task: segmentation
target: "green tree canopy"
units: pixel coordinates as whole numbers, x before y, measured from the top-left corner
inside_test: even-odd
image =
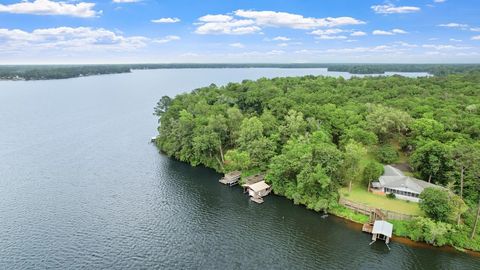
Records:
[[[449,222],[456,218],[456,205],[455,201],[459,198],[455,198],[455,195],[449,192],[448,190],[440,188],[431,187],[429,188],[425,188],[419,197],[421,200],[419,205],[422,211],[424,211],[426,215],[436,221]]]

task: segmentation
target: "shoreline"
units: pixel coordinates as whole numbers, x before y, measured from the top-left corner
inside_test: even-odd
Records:
[[[456,74],[458,68],[467,71],[474,70],[480,67],[480,64],[404,64],[365,63],[361,64],[357,63],[162,63],[138,63],[136,64],[84,64],[62,65],[0,65],[0,81],[36,81],[66,79],[103,75],[132,73],[132,71],[143,70],[174,69],[237,69],[260,68],[301,69],[324,69],[328,72],[348,73],[351,77],[360,76],[388,76],[397,74],[401,76],[407,73],[422,74],[415,77],[443,76],[447,74],[439,74],[437,68],[445,68],[450,70],[449,74]]]
[[[402,244],[407,245],[411,247],[440,250],[440,251],[453,253],[458,252],[470,255],[470,256],[479,257],[480,259],[480,251],[476,251],[468,249],[455,247],[450,245],[440,246],[435,246],[426,242],[422,241],[414,241],[406,237],[395,235],[395,233],[392,233],[392,241],[396,241]],[[358,230],[359,233],[365,233],[361,231],[363,225],[361,222],[338,215],[327,211],[328,215],[332,215],[336,218],[340,219],[353,229]],[[191,167],[192,165],[169,156],[165,153],[157,146],[156,142],[154,142],[155,147],[156,147],[160,154],[164,155],[168,158],[187,164]],[[277,196],[285,199],[292,202],[294,201],[282,195],[275,194],[275,192],[271,192],[270,196]],[[202,164],[200,165],[206,168],[210,169],[221,175],[223,173],[216,171],[216,170]],[[302,206],[307,210],[320,213],[308,208],[302,204],[297,205]],[[349,210],[349,209],[339,204],[339,206]],[[362,214],[356,213],[363,216],[368,217]]]
[[[468,249],[462,248],[458,248],[450,245],[440,246],[435,246],[426,242],[422,241],[415,241],[403,236],[399,236],[394,233],[391,240],[407,245],[411,247],[416,247],[420,248],[433,249],[439,250],[447,252],[459,252],[467,254],[476,257],[480,257],[480,251],[476,251]],[[361,231],[363,223],[344,217],[337,215],[333,213],[328,213],[338,218],[343,220],[347,223],[353,228],[358,229],[359,232],[364,233]],[[286,198],[286,197],[279,195],[274,195],[279,196]],[[307,208],[306,208],[308,210],[312,210]]]

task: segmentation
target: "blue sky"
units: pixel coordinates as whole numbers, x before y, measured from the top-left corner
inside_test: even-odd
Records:
[[[343,62],[358,63],[363,62],[394,63],[480,63],[480,0],[423,0],[417,1],[397,0],[248,0],[189,0],[106,0],[102,1],[86,0],[14,0],[6,1],[0,0],[0,64],[31,63],[136,63],[141,62],[158,63],[181,62]]]

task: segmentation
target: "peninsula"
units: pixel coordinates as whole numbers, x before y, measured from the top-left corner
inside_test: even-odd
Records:
[[[408,78],[400,76],[356,78],[350,79],[312,76],[249,80],[220,87],[213,84],[172,98],[165,96],[158,102],[154,113],[160,118],[159,135],[156,142],[161,151],[172,157],[195,166],[204,165],[220,172],[242,170],[242,178],[258,173],[265,173],[266,182],[271,185],[275,194],[284,196],[310,209],[328,212],[360,222],[366,222],[368,217],[354,212],[338,202],[348,200],[366,204],[376,201],[378,209],[383,207],[414,216],[405,220],[390,220],[395,225],[394,234],[440,246],[447,245],[480,251],[480,237],[478,230],[480,191],[480,143],[480,71],[475,71],[441,77]],[[405,171],[395,177],[423,185],[402,191],[393,184],[378,179],[384,172],[384,164],[394,164]],[[383,195],[371,193],[372,188],[380,188]],[[399,200],[403,197],[411,200]]]

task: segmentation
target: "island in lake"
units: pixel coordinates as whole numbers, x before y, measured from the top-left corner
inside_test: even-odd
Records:
[[[368,207],[379,210],[382,218],[393,224],[393,234],[439,246],[449,245],[461,249],[480,251],[479,218],[480,208],[480,73],[478,70],[442,77],[407,78],[399,76],[354,78],[350,79],[312,76],[249,80],[219,87],[213,84],[173,98],[163,96],[155,108],[155,114],[160,118],[159,135],[155,140],[158,147],[169,156],[194,166],[203,165],[224,173],[241,170],[241,183],[245,183],[250,176],[262,175],[275,194],[284,196],[315,211],[329,213],[368,225],[370,217],[360,210]],[[384,70],[366,66],[361,71],[372,69],[376,72]]]

